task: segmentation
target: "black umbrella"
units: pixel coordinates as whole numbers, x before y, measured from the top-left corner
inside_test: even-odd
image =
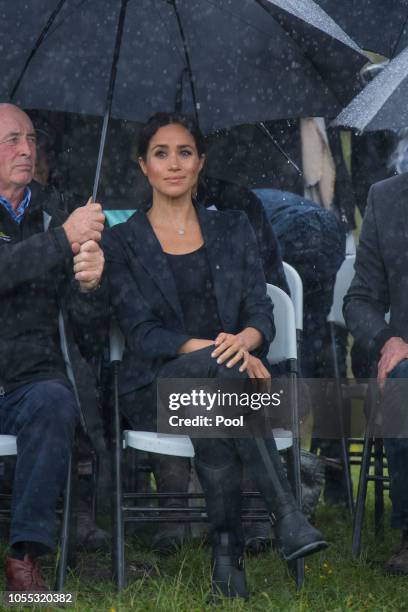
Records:
[[[389,58],[393,57],[408,45],[408,0],[315,0],[361,47],[370,51],[379,53]]]
[[[0,38],[10,42],[3,47],[0,77],[0,99],[11,100],[25,108],[58,110],[103,115],[105,119],[94,191],[95,196],[109,116],[144,122],[154,111],[179,109],[196,115],[203,129],[208,132],[229,125],[290,116],[325,115],[333,117],[355,92],[355,74],[367,60],[355,44],[310,0],[303,0],[301,9],[294,0],[61,0],[38,0],[34,3],[0,1]],[[340,50],[344,55],[344,64],[348,66],[347,75],[338,70]]]
[[[384,68],[339,115],[333,123],[335,125],[354,128],[360,131],[381,130],[390,130],[408,127],[408,46]]]

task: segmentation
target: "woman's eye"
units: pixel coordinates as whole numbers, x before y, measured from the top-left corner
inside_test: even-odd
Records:
[[[186,157],[191,156],[192,152],[189,150],[183,150],[180,152],[181,156]]]
[[[166,154],[167,153],[163,150],[158,150],[154,153],[155,157],[161,158],[164,158]]]

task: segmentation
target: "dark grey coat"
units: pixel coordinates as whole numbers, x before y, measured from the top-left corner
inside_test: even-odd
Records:
[[[386,341],[393,336],[399,336],[408,342],[408,173],[376,183],[371,187],[358,248],[355,269],[355,276],[344,301],[344,314],[348,328],[358,343],[370,352],[373,359],[378,359],[379,352]],[[384,316],[391,309],[390,324],[386,322]]]

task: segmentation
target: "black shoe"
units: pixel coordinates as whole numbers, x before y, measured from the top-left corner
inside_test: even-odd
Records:
[[[401,543],[396,551],[392,555],[384,564],[384,570],[387,574],[398,575],[408,575],[408,536],[404,533]]]
[[[309,555],[324,549],[328,546],[322,534],[310,524],[302,512],[290,506],[284,514],[282,507],[280,517],[271,516],[271,520],[273,525],[276,538],[276,546],[286,561],[292,561]]]
[[[220,544],[216,545],[213,550],[213,568],[211,586],[211,603],[217,603],[217,599],[221,596],[232,598],[242,598],[246,600],[249,598],[246,581],[246,577],[243,556],[236,553],[230,543],[229,534],[223,532],[220,536]]]
[[[178,523],[169,523],[164,526],[154,535],[152,543],[152,551],[162,556],[168,556],[174,554],[186,541],[188,534],[188,530],[186,525]]]
[[[77,512],[77,524],[76,539],[78,546],[82,548],[87,552],[105,551],[108,552],[111,550],[111,538],[108,532],[98,527],[88,512],[82,511]]]
[[[264,522],[253,522],[244,524],[245,544],[245,553],[249,555],[257,555],[266,551],[272,544],[271,524]]]
[[[324,489],[323,496],[325,504],[335,507],[340,508],[347,508],[347,496],[344,484],[342,480],[329,479],[328,480],[326,476],[326,481]]]

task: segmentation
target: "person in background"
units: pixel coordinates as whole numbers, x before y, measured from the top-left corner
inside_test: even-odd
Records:
[[[381,430],[376,435],[383,439],[390,479],[390,495],[392,503],[391,527],[401,531],[401,543],[397,550],[386,562],[384,568],[387,573],[399,575],[408,575],[408,489],[407,472],[408,454],[407,391],[406,380],[408,376],[408,310],[407,306],[408,286],[408,264],[407,237],[408,225],[407,208],[408,174],[404,173],[375,184],[371,187],[356,256],[355,275],[344,301],[344,315],[348,328],[374,365],[371,376],[377,379],[380,396],[380,416],[370,421],[381,422]],[[386,320],[385,315],[390,311],[390,319]]]

